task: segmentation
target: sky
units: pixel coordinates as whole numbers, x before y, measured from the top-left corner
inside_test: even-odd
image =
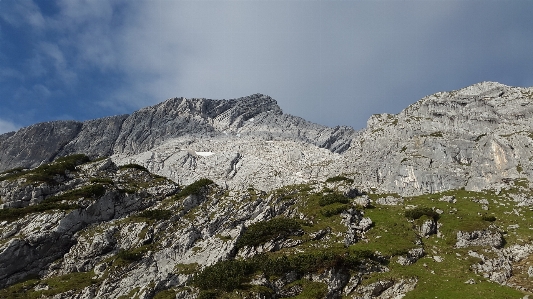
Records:
[[[452,0],[446,1],[351,1],[285,0],[253,1],[89,0],[0,0],[0,134],[39,122],[58,120],[87,120],[106,116],[129,113],[174,97],[229,99],[260,93],[271,96],[285,112],[327,126],[347,125],[357,129],[365,128],[368,117],[377,113],[397,113],[426,95],[458,89],[483,81],[495,81],[512,86],[533,87],[533,6],[531,1]]]

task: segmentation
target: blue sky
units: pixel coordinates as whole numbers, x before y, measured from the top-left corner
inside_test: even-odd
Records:
[[[235,98],[257,93],[267,94],[274,98],[285,112],[328,126],[347,125],[359,129],[364,127],[369,116],[375,113],[396,113],[426,95],[441,91],[458,89],[482,81],[495,81],[514,86],[533,86],[533,4],[529,1],[284,1],[262,1],[54,0],[0,0],[0,133],[9,131],[38,122],[65,119],[84,120],[125,113],[175,97]]]

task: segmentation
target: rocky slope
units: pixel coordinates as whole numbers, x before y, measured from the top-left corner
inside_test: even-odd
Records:
[[[492,82],[483,82],[457,91],[443,92],[428,96],[413,104],[397,115],[382,114],[371,116],[367,128],[359,132],[346,127],[330,128],[311,123],[297,117],[284,114],[274,100],[262,94],[233,100],[216,100],[175,98],[154,106],[142,109],[130,115],[118,116],[83,122],[53,122],[34,125],[12,133],[0,135],[0,169],[4,170],[15,167],[35,167],[54,158],[83,152],[91,157],[110,156],[118,164],[136,163],[145,166],[151,171],[183,184],[189,184],[202,177],[209,177],[221,186],[242,189],[252,186],[267,191],[289,184],[316,182],[340,174],[353,178],[365,190],[375,189],[384,192],[412,195],[456,189],[464,187],[469,190],[499,189],[512,179],[523,178],[531,180],[533,165],[531,160],[533,89],[512,87]]]
[[[510,87],[498,83],[484,82],[460,90],[427,96],[396,115],[372,115],[365,130],[358,132],[346,127],[327,128],[284,113],[271,98],[261,95],[226,101],[175,98],[131,114],[82,122],[53,122],[39,124],[0,136],[0,218],[0,298],[434,298],[520,298],[533,293],[533,194],[531,157],[533,89]]]
[[[498,194],[487,192],[449,191],[443,194],[408,197],[360,193],[352,179],[336,176],[321,182],[288,186],[268,192],[253,189],[233,190],[214,184],[211,180],[201,179],[188,186],[180,186],[135,164],[118,167],[109,159],[91,162],[81,155],[74,155],[32,170],[14,171],[0,175],[2,208],[0,214],[0,298],[401,298],[452,297],[463,296],[474,298],[519,298],[532,292],[533,251],[531,230],[532,208],[517,202],[516,197],[530,197],[533,193],[523,181],[515,181]]]
[[[144,108],[130,115],[115,116],[83,122],[61,121],[36,124],[11,133],[0,135],[0,171],[16,167],[34,167],[43,162],[51,162],[54,158],[81,152],[91,157],[109,156],[113,154],[133,155],[149,150],[175,138],[184,137],[192,142],[197,139],[209,140],[221,137],[233,140],[287,140],[310,144],[336,152],[343,152],[350,146],[351,138],[355,133],[352,128],[344,127],[330,128],[312,123],[291,115],[283,114],[276,101],[267,96],[258,94],[233,100],[216,100],[175,98],[151,107]]]

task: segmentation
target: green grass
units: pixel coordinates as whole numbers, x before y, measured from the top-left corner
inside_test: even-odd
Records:
[[[65,175],[66,171],[70,171],[72,172],[76,170],[76,166],[89,162],[91,160],[85,155],[79,154],[63,157],[57,159],[51,163],[42,165],[32,170],[22,170],[18,168],[9,171],[7,175],[0,177],[0,181],[5,180],[14,180],[22,177],[26,178],[28,183],[39,182],[45,182],[51,184],[57,184],[54,177],[58,175]]]
[[[23,298],[28,299],[40,298],[44,297],[48,298],[58,294],[73,290],[76,291],[80,291],[84,288],[99,282],[98,280],[93,280],[92,278],[95,274],[92,272],[75,272],[42,280],[34,279],[29,280],[16,284],[4,289],[0,290],[0,298],[13,299]],[[40,285],[48,286],[48,290],[35,291],[35,286]]]

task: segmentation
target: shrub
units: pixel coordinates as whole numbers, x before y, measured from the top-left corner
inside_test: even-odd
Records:
[[[46,182],[51,184],[55,184],[54,176],[59,175],[64,175],[66,171],[75,171],[77,166],[85,163],[90,161],[89,157],[83,154],[76,154],[74,155],[68,156],[56,159],[55,161],[49,164],[45,164],[40,166],[35,169],[30,171],[28,176],[28,180],[33,181]]]
[[[322,196],[319,200],[319,204],[320,206],[324,206],[329,205],[335,203],[341,203],[345,204],[349,203],[350,200],[344,196],[340,194],[336,193],[330,193],[332,194],[327,194]]]
[[[373,253],[367,250],[330,250],[326,251],[319,250],[312,252],[302,253],[290,256],[284,256],[271,257],[265,254],[258,255],[248,260],[226,260],[205,268],[193,279],[193,285],[205,291],[210,290],[211,294],[214,290],[225,291],[231,291],[240,287],[245,283],[250,280],[250,276],[259,272],[268,277],[273,276],[280,276],[286,273],[294,271],[299,275],[303,275],[309,273],[318,273],[330,268],[334,267],[338,269],[353,270],[357,269],[363,260],[375,257]]]
[[[176,293],[174,290],[168,289],[169,290],[164,290],[157,293],[153,298],[154,299],[175,299],[176,297]]]
[[[168,210],[146,210],[141,212],[138,216],[144,218],[158,220],[168,220],[172,216],[172,212]]]
[[[426,216],[430,217],[436,220],[439,218],[439,214],[432,209],[431,208],[423,207],[417,207],[417,208],[406,210],[404,214],[406,218],[414,219],[418,219],[425,215]]]
[[[336,182],[345,181],[351,184],[355,181],[354,180],[343,176],[334,176],[336,177],[331,177],[327,179],[326,178],[326,182]]]
[[[104,186],[100,184],[96,184],[94,185],[90,185],[64,193],[60,195],[55,196],[51,196],[45,199],[45,202],[59,202],[65,200],[67,201],[72,200],[76,200],[80,198],[95,198],[103,196],[105,194],[106,190]]]
[[[132,164],[128,164],[120,166],[119,165],[119,169],[137,169],[139,170],[148,172],[148,169],[143,166],[142,166],[138,164],[130,163]]]
[[[196,195],[200,194],[203,188],[214,183],[212,180],[206,178],[202,178],[191,184],[182,189],[176,196],[176,198],[182,198],[186,197],[190,195]]]
[[[91,178],[90,181],[92,183],[104,184],[113,185],[114,183],[112,179],[108,178]]]
[[[69,210],[78,208],[78,205],[64,204],[52,202],[41,202],[40,204],[26,207],[22,208],[12,208],[0,209],[0,221],[6,220],[11,221],[21,218],[27,215],[32,213],[43,212],[49,210],[59,209],[60,210]]]
[[[0,181],[9,180],[13,180],[18,178],[26,174],[30,170],[26,170],[20,167],[12,169],[0,173]]]
[[[301,226],[299,222],[293,219],[283,217],[279,217],[266,221],[255,223],[249,226],[236,243],[236,248],[241,248],[245,246],[256,246],[276,238],[294,235],[301,230]]]
[[[483,215],[482,218],[482,220],[490,222],[492,222],[496,221],[496,217],[492,215]]]
[[[336,215],[337,215],[350,208],[350,205],[338,203],[336,203],[326,206],[320,210],[321,214],[326,217],[330,217]]]
[[[126,250],[120,250],[117,254],[117,258],[123,261],[128,262],[132,262],[141,260],[145,253],[149,251],[152,247],[149,245],[144,245],[142,246],[137,248]]]

